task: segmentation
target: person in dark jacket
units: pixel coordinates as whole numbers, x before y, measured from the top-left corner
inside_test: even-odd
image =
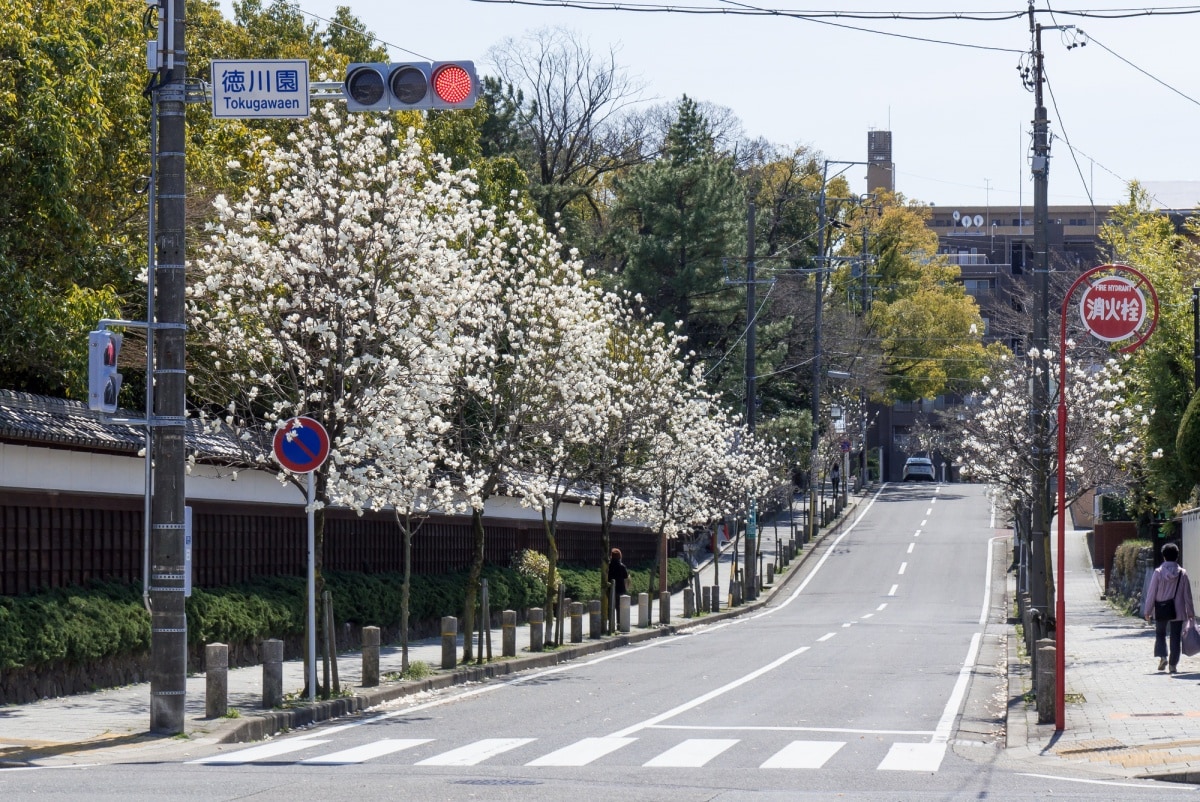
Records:
[[[1148,621],[1154,616],[1156,633],[1154,651],[1154,656],[1159,658],[1158,670],[1162,671],[1169,666],[1170,673],[1176,673],[1181,650],[1181,635],[1184,622],[1194,617],[1195,613],[1189,579],[1186,571],[1178,564],[1179,550],[1175,543],[1167,543],[1162,548],[1163,563],[1154,572],[1143,602],[1143,616]],[[1156,603],[1173,601],[1173,613],[1171,617],[1155,615]],[[1169,633],[1169,649],[1166,641]]]
[[[617,548],[612,548],[610,555],[610,559],[608,575],[615,589],[615,596],[618,600],[622,595],[627,595],[627,581],[629,577],[629,573],[627,567],[623,564],[621,551]]]

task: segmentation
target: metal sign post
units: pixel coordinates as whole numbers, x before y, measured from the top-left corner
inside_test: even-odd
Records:
[[[316,651],[315,526],[315,472],[327,459],[330,449],[328,433],[320,422],[310,417],[290,418],[274,435],[273,450],[276,458],[284,468],[295,473],[307,473],[307,634],[307,647],[308,663],[306,681],[309,691],[309,701],[315,701],[317,684]]]
[[[1107,342],[1118,342],[1135,338],[1133,342],[1119,349],[1124,353],[1133,351],[1147,340],[1156,326],[1159,309],[1157,295],[1147,276],[1126,265],[1101,265],[1085,272],[1072,285],[1064,296],[1061,310],[1059,364],[1059,398],[1057,410],[1057,542],[1058,554],[1055,634],[1056,638],[1055,723],[1057,732],[1065,729],[1065,517],[1066,455],[1068,411],[1066,396],[1067,380],[1066,360],[1068,308],[1072,297],[1079,287],[1087,283],[1080,302],[1080,316],[1083,324],[1093,336]]]

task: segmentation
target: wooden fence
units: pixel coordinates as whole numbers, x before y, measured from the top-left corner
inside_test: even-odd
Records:
[[[86,583],[91,580],[141,581],[143,568],[143,511],[141,498],[101,498],[48,493],[5,492],[0,499],[0,597]],[[306,517],[301,509],[245,504],[240,505],[195,501],[193,507],[193,582],[198,588],[233,585],[256,576],[303,575],[306,569]],[[360,517],[349,511],[327,510],[322,557],[325,569],[377,573],[404,570],[403,538],[391,513],[367,513]],[[426,520],[412,539],[412,572],[426,574],[448,573],[469,568],[474,548],[470,517],[437,516]],[[485,519],[485,562],[507,566],[514,552],[526,548],[545,553],[547,544],[540,520]],[[572,523],[558,525],[559,562],[599,565],[603,557],[599,528]],[[622,549],[627,564],[654,559],[655,543],[651,532],[627,527],[614,527],[611,545]]]

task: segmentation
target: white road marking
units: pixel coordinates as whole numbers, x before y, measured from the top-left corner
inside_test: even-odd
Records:
[[[371,759],[404,750],[428,742],[433,739],[384,739],[378,741],[350,748],[318,757],[310,758],[300,761],[302,765],[338,765],[359,764]]]
[[[1066,777],[1062,776],[1027,773],[1019,773],[1018,776],[1024,776],[1033,778],[1085,784],[1145,789],[1153,788],[1157,791],[1175,790],[1193,792],[1197,791],[1197,786],[1190,784],[1164,783],[1156,781],[1150,781],[1140,784],[1101,780]]]
[[[924,528],[927,524],[927,519],[923,519],[920,525],[921,528]],[[927,516],[929,514],[928,510],[927,512]]]
[[[817,639],[817,642],[823,642],[827,641],[832,638],[838,633],[834,632],[830,632]]]
[[[533,742],[535,738],[493,738],[483,739],[459,748],[451,750],[418,762],[414,765],[455,766],[473,766],[499,754]]]
[[[645,763],[644,767],[667,767],[696,768],[704,766],[710,760],[738,743],[738,739],[688,739]]]
[[[636,738],[622,737],[594,737],[584,739],[525,764],[527,766],[579,767],[586,765],[637,740]]]
[[[915,543],[910,543],[908,547],[907,552],[908,554],[912,554],[914,550],[915,546]]]
[[[861,619],[868,619],[874,616],[874,613],[869,613],[862,616],[861,615]]]
[[[892,586],[888,594],[889,597],[893,597],[895,596],[899,586],[898,584]]]
[[[883,730],[844,728],[790,726],[740,725],[721,726],[717,725],[678,725],[662,724],[649,728],[662,730],[734,731],[779,732],[809,732],[845,735],[895,736],[930,737],[935,732],[927,730]]]
[[[902,562],[898,572],[899,575],[903,575],[905,573],[907,566],[908,562]]]
[[[227,754],[217,755],[188,762],[192,764],[229,765],[246,763],[276,757],[304,749],[324,744],[326,740],[304,739],[295,738],[283,741],[277,741]]]
[[[876,609],[877,612],[881,612],[889,605],[886,603],[881,603]]]
[[[928,508],[926,512],[926,516],[928,516],[932,514],[932,508]]]
[[[611,737],[619,739],[645,728],[652,726],[696,707],[754,680],[791,660],[793,658],[809,650],[808,645],[794,650],[777,659],[722,686],[699,696],[690,701],[644,721],[614,733]]]
[[[894,743],[883,761],[878,765],[877,770],[886,771],[910,771],[933,772],[937,771],[944,757],[947,746],[945,743],[916,744],[912,743]]]
[[[815,741],[793,741],[762,764],[759,768],[808,769],[819,769],[843,747],[845,742]]]

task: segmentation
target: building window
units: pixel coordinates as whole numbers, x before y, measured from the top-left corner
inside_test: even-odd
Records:
[[[992,294],[992,281],[989,279],[965,279],[963,282],[966,293],[974,297],[986,296]]]

